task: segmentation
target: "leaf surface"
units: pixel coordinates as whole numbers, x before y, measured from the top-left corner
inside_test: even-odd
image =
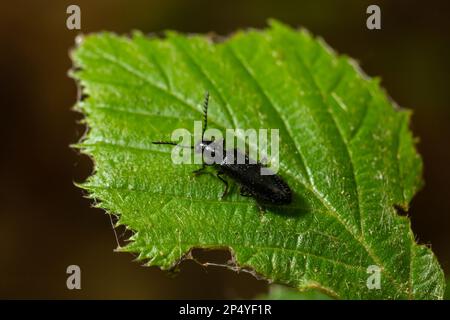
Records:
[[[234,34],[223,42],[215,43],[206,36],[186,36],[169,31],[165,38],[147,37],[137,32],[130,38],[104,33],[87,36],[72,54],[77,70],[71,74],[81,83],[86,98],[76,106],[85,114],[89,131],[78,146],[95,161],[95,173],[82,185],[104,210],[120,216],[119,222],[135,232],[130,242],[123,250],[137,253],[149,265],[170,269],[193,248],[230,248],[237,266],[252,270],[270,280],[301,289],[318,288],[337,298],[431,299],[442,298],[444,287],[443,273],[431,250],[416,244],[408,218],[396,214],[395,205],[405,209],[421,183],[422,162],[415,149],[413,136],[408,129],[410,113],[395,106],[380,87],[378,80],[365,77],[351,59],[337,55],[320,40],[303,31],[294,30],[276,21],[271,21],[270,27],[262,31],[251,30]],[[171,162],[171,147],[151,144],[157,140],[170,140],[172,131],[178,128],[193,130],[193,121],[202,119],[202,98],[206,90],[210,91],[209,126],[222,130],[227,128],[280,129],[279,173],[294,191],[294,202],[286,207],[270,208],[262,215],[253,199],[243,197],[236,191],[222,201],[222,182],[209,174],[195,177],[191,174],[199,165],[176,165]],[[381,289],[367,289],[367,267],[375,265],[381,269]]]

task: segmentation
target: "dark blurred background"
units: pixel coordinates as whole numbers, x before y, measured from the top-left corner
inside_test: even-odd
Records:
[[[412,129],[420,139],[419,149],[425,161],[425,187],[413,200],[410,212],[413,230],[419,242],[431,245],[446,273],[450,273],[450,147],[450,7],[448,1],[361,1],[312,0],[306,1],[121,1],[117,0],[85,1],[2,1],[0,24],[1,45],[0,62],[1,121],[0,206],[0,298],[251,298],[267,291],[267,283],[244,273],[239,274],[216,267],[203,268],[191,261],[182,263],[180,272],[173,277],[155,268],[146,268],[133,261],[133,255],[113,252],[117,245],[109,217],[100,210],[91,208],[91,202],[82,197],[82,192],[73,185],[74,181],[81,182],[91,173],[91,161],[68,147],[77,141],[86,129],[76,122],[82,117],[70,110],[76,99],[76,85],[66,76],[71,64],[68,53],[78,32],[66,29],[66,7],[72,3],[81,6],[81,32],[86,33],[104,30],[126,33],[133,29],[151,32],[172,29],[187,32],[228,34],[238,28],[265,26],[267,18],[273,17],[293,26],[303,26],[324,38],[334,49],[356,58],[369,76],[381,76],[383,85],[394,100],[402,106],[414,110]],[[379,4],[382,12],[382,30],[371,31],[366,28],[366,9],[369,4]],[[71,264],[78,264],[82,271],[82,290],[69,291],[66,287],[66,267]],[[227,253],[212,253],[212,258],[225,259]]]

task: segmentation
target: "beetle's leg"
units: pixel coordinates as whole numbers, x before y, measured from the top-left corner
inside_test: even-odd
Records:
[[[256,200],[256,204],[259,210],[261,215],[263,215],[266,211],[265,207],[260,203],[257,201]]]
[[[225,185],[225,189],[223,193],[221,198],[223,199],[228,193],[229,185],[228,186],[228,181],[226,181],[221,175],[224,173],[220,171],[218,171],[216,175]]]
[[[247,188],[243,186],[241,186],[240,191],[240,195],[244,197],[252,197],[253,195],[248,188]]]
[[[198,169],[193,171],[192,173],[196,176],[206,173],[208,172],[205,172],[206,167],[207,166],[203,163],[201,168]]]

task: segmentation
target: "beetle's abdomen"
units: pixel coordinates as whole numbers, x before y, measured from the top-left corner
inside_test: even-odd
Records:
[[[241,164],[236,163],[235,159],[225,158],[220,166],[222,171],[248,190],[254,197],[261,201],[276,204],[289,204],[292,200],[292,193],[290,188],[284,180],[279,176],[275,174],[271,175],[261,175],[262,164],[250,160],[247,155],[243,155],[245,158],[245,163]],[[235,156],[239,154],[239,151],[235,150]]]

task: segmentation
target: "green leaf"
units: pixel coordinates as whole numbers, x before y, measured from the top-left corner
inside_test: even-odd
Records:
[[[408,128],[410,113],[395,106],[380,87],[378,80],[365,77],[352,60],[344,56],[338,56],[320,40],[303,31],[297,31],[272,20],[269,28],[263,31],[250,30],[236,33],[222,42],[214,43],[208,36],[185,36],[169,31],[164,39],[144,36],[137,31],[131,38],[105,33],[86,36],[72,55],[77,70],[71,74],[81,83],[85,98],[76,105],[86,116],[89,132],[78,146],[95,161],[95,173],[82,185],[103,209],[120,216],[119,222],[135,232],[130,242],[123,250],[138,253],[139,259],[164,269],[172,268],[194,248],[230,248],[236,268],[248,269],[270,280],[300,289],[317,288],[337,298],[432,299],[443,297],[444,281],[442,270],[430,249],[416,244],[407,218],[396,213],[395,205],[407,210],[410,200],[421,185],[422,162],[415,150],[415,141]],[[271,208],[261,215],[253,199],[240,196],[237,191],[223,200],[220,196],[223,190],[222,182],[209,174],[195,177],[191,174],[200,165],[174,165],[171,160],[171,147],[151,144],[156,140],[168,140],[173,130],[179,128],[193,129],[193,121],[202,119],[202,98],[206,90],[210,91],[209,125],[215,128],[274,128],[280,131],[280,174],[295,192],[294,201],[289,207]],[[372,264],[381,268],[381,289],[367,289],[368,269]]]
[[[446,287],[444,295],[444,299],[446,300],[450,300],[450,279],[448,279],[450,278],[446,279]]]

